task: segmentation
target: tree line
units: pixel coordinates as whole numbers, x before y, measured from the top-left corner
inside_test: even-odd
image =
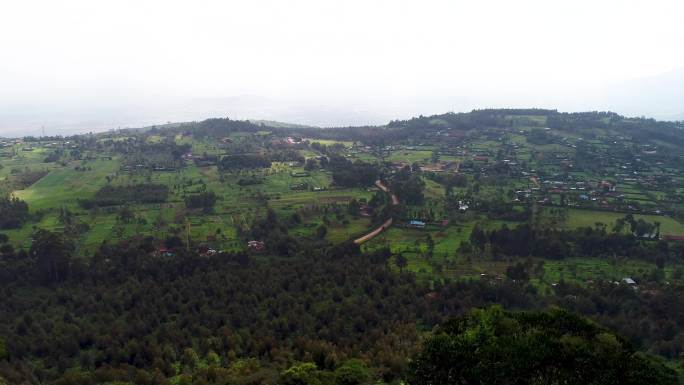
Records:
[[[628,256],[653,261],[661,264],[671,258],[684,259],[684,247],[680,244],[672,246],[665,241],[658,241],[641,239],[633,234],[606,231],[606,226],[586,227],[569,230],[564,230],[552,228],[540,228],[527,223],[511,228],[504,224],[501,228],[487,231],[480,226],[475,226],[471,232],[468,245],[481,252],[488,248],[493,256],[497,254],[520,257],[537,256],[553,259],[562,259],[570,257],[605,257]]]
[[[324,163],[326,168],[332,171],[332,180],[335,185],[343,187],[364,187],[371,186],[379,178],[380,173],[377,167],[373,164],[357,160],[353,162],[339,155],[334,155],[329,157],[328,161]]]
[[[108,185],[104,186],[97,191],[92,199],[78,199],[78,202],[81,207],[88,209],[98,206],[100,207],[122,205],[130,202],[149,203],[163,203],[168,199],[169,191],[168,186],[160,184],[148,183],[143,184],[121,185],[122,186]]]

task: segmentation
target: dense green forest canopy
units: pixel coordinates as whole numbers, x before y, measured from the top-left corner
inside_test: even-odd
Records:
[[[342,374],[360,349],[365,352],[360,376],[365,382],[375,378],[391,382],[408,374],[408,359],[419,346],[415,322],[432,326],[472,306],[494,303],[518,307],[544,306],[523,284],[491,285],[485,282],[448,283],[434,290],[418,282],[409,274],[396,275],[389,270],[387,250],[361,257],[357,248],[332,248],[323,253],[305,253],[313,256],[277,261],[260,260],[244,255],[221,255],[208,259],[188,254],[160,260],[148,255],[149,243],[105,246],[88,264],[69,258],[69,249],[53,234],[39,234],[40,244],[27,257],[5,255],[3,261],[25,261],[5,270],[2,309],[7,321],[0,330],[6,336],[8,361],[0,361],[0,370],[9,382],[99,383],[105,379],[151,383],[166,383],[165,378],[178,376],[189,383],[275,383],[290,376],[300,362],[310,362],[319,370],[333,372],[332,379]],[[601,301],[601,306],[615,307],[604,314],[633,310],[606,296],[636,297],[634,292],[611,293],[615,288],[602,292],[575,293],[586,301]],[[619,351],[606,350],[612,360],[621,359],[613,355],[633,354],[625,341],[607,334],[601,341],[623,344]],[[500,332],[515,333],[506,320],[508,313],[497,313],[483,318],[498,325]],[[560,312],[570,326],[573,322],[599,336],[609,332]],[[423,353],[417,363],[444,362]],[[515,318],[519,322],[541,322],[542,316]],[[444,330],[461,333],[460,324],[447,323]],[[576,290],[569,287],[558,291],[557,303],[563,303],[566,290]],[[543,330],[545,338],[561,337]],[[30,363],[37,358],[43,363],[37,367]],[[251,365],[251,370],[242,372],[241,365]],[[472,328],[472,319],[463,324]],[[469,355],[467,348],[459,354]]]
[[[437,332],[426,340],[421,351],[411,363],[411,384],[533,384],[604,385],[613,384],[680,384],[677,373],[659,361],[634,351],[628,342],[610,331],[582,318],[561,310],[553,310],[549,312],[512,313],[503,311],[499,306],[483,310],[475,310],[460,318],[446,322],[438,328]]]
[[[320,252],[304,248],[297,257],[272,261],[243,254],[223,254],[208,258],[184,253],[160,259],[149,255],[151,241],[105,246],[88,262],[72,258],[69,246],[55,234],[39,233],[37,246],[26,256],[3,250],[3,299],[0,309],[6,317],[0,331],[6,338],[7,360],[0,361],[0,372],[11,383],[101,383],[104,379],[158,384],[176,378],[191,383],[284,383],[304,361],[316,366],[316,378],[335,378],[362,351],[362,382],[381,379],[389,383],[414,373],[415,383],[448,383],[425,379],[456,370],[468,370],[460,376],[489,375],[495,383],[507,383],[504,377],[528,379],[541,368],[526,354],[547,354],[544,375],[564,374],[574,381],[572,365],[583,365],[576,375],[585,378],[602,378],[598,367],[588,367],[585,362],[599,362],[606,375],[624,379],[647,374],[652,366],[664,385],[672,383],[672,372],[646,357],[635,353],[630,344],[601,327],[565,312],[524,315],[491,310],[446,323],[427,343],[410,370],[408,358],[420,349],[417,323],[431,328],[472,307],[496,303],[506,307],[537,308],[554,304],[595,317],[629,335],[632,340],[647,340],[668,332],[666,328],[643,329],[644,321],[652,325],[684,322],[680,314],[683,287],[669,287],[656,302],[630,288],[610,285],[590,289],[562,283],[549,298],[538,297],[527,282],[445,282],[434,288],[415,280],[412,274],[391,272],[389,249],[363,256],[354,245],[336,247]],[[507,361],[508,368],[487,366],[498,358],[520,357],[520,361]],[[473,356],[467,341],[490,347]],[[566,349],[569,362],[552,349]],[[450,342],[449,338],[467,338],[461,343]],[[636,372],[622,373],[624,367]]]
[[[353,248],[335,248],[322,255],[278,261],[263,261],[244,255],[222,255],[209,259],[186,254],[161,260],[147,256],[148,244],[104,247],[87,266],[76,260],[63,262],[69,253],[54,235],[44,234],[40,246],[27,257],[5,255],[3,260],[20,260],[29,265],[13,264],[2,279],[10,284],[3,289],[2,311],[11,322],[3,327],[2,333],[13,336],[7,340],[7,354],[10,360],[0,364],[3,375],[10,381],[54,381],[61,377],[60,383],[96,383],[104,379],[156,383],[166,383],[165,377],[178,375],[177,362],[183,379],[192,383],[272,383],[291,376],[299,362],[310,362],[320,371],[338,372],[360,347],[369,353],[365,360],[362,378],[399,378],[408,373],[408,358],[419,345],[413,322],[435,325],[469,307],[495,302],[516,307],[543,306],[525,286],[506,284],[493,286],[485,282],[449,283],[437,289],[438,296],[407,274],[396,275],[387,268],[388,251],[362,256]],[[559,304],[565,303],[569,291],[574,293],[578,305],[583,301],[598,301],[607,317],[618,310],[630,318],[639,293],[611,288],[585,293],[569,286],[557,290]],[[520,329],[544,320],[551,328],[555,323],[539,315],[528,318],[497,312],[480,314],[461,323],[447,323],[442,330],[459,334],[473,327],[488,329],[493,321],[497,327],[495,333],[516,333],[507,318],[518,319]],[[563,313],[554,313],[572,330],[585,328],[607,344],[618,340],[625,353],[633,354],[627,343],[598,327]],[[61,266],[61,285],[42,287],[38,282],[53,282],[53,266]],[[425,364],[442,362],[426,350],[417,362]],[[28,357],[40,357],[45,366],[27,367]],[[542,329],[544,338],[560,338],[557,333]],[[240,365],[252,365],[248,373],[239,369]],[[476,359],[466,349],[459,353]],[[489,322],[479,326],[475,322]]]

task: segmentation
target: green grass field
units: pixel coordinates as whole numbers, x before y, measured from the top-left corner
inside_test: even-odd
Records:
[[[78,171],[74,170],[75,165],[54,170],[25,190],[16,191],[15,195],[28,203],[32,211],[56,208],[63,206],[76,207],[76,198],[89,198],[100,188],[106,184],[106,176],[115,173],[119,166],[118,161],[97,160],[80,164],[91,169],[87,171]]]
[[[389,161],[396,162],[405,162],[411,164],[416,162],[421,163],[429,162],[431,158],[433,151],[429,150],[399,150],[397,151],[393,151],[388,159]]]
[[[625,216],[627,214],[620,213],[592,210],[571,209],[568,209],[568,218],[564,225],[570,228],[587,227],[594,227],[595,223],[598,222],[608,225],[608,229],[612,229],[616,220]],[[643,218],[647,222],[659,222],[661,225],[661,234],[671,234],[684,235],[684,225],[673,218],[667,216],[649,215],[634,215],[635,219]]]

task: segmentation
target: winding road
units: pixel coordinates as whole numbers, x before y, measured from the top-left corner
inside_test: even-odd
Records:
[[[389,218],[380,226],[375,229],[369,233],[361,237],[354,240],[355,244],[359,245],[367,241],[372,239],[388,228],[393,224],[393,218]],[[381,190],[390,195],[392,205],[395,206],[399,204],[399,201],[396,195],[390,192],[390,191],[380,180],[376,180],[375,185]]]

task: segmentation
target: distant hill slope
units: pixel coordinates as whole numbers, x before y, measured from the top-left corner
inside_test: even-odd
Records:
[[[319,128],[315,126],[307,125],[292,123],[260,119],[248,119],[248,121],[254,124],[260,125],[264,125],[269,127],[284,128]]]
[[[626,134],[636,139],[645,141],[658,140],[672,144],[684,146],[684,123],[671,121],[658,121],[650,118],[636,117],[627,117],[610,111],[597,111],[568,113],[555,110],[529,108],[531,109],[490,109],[474,110],[468,113],[450,113],[428,116],[422,116],[406,120],[399,120],[390,122],[387,127],[404,131],[405,135],[409,136],[432,131],[436,132],[447,129],[467,131],[468,130],[497,127],[512,127],[523,119],[525,125],[550,128],[570,132],[581,133],[586,130],[599,129],[608,129]]]
[[[641,117],[627,117],[610,111],[566,112],[551,109],[529,108],[510,109],[499,109],[483,109],[456,113],[452,112],[428,116],[420,116],[404,120],[394,120],[380,126],[359,126],[323,128],[314,126],[268,120],[235,120],[228,118],[212,118],[197,122],[177,123],[148,127],[137,130],[145,131],[153,128],[189,131],[195,135],[219,138],[237,130],[250,131],[255,132],[267,128],[281,135],[298,135],[319,139],[348,140],[352,138],[363,142],[380,144],[386,140],[419,139],[428,135],[441,135],[450,130],[463,132],[491,128],[509,128],[517,126],[547,127],[553,129],[580,134],[588,134],[587,130],[598,129],[609,129],[645,141],[657,140],[684,147],[684,124],[680,122],[662,121]]]

